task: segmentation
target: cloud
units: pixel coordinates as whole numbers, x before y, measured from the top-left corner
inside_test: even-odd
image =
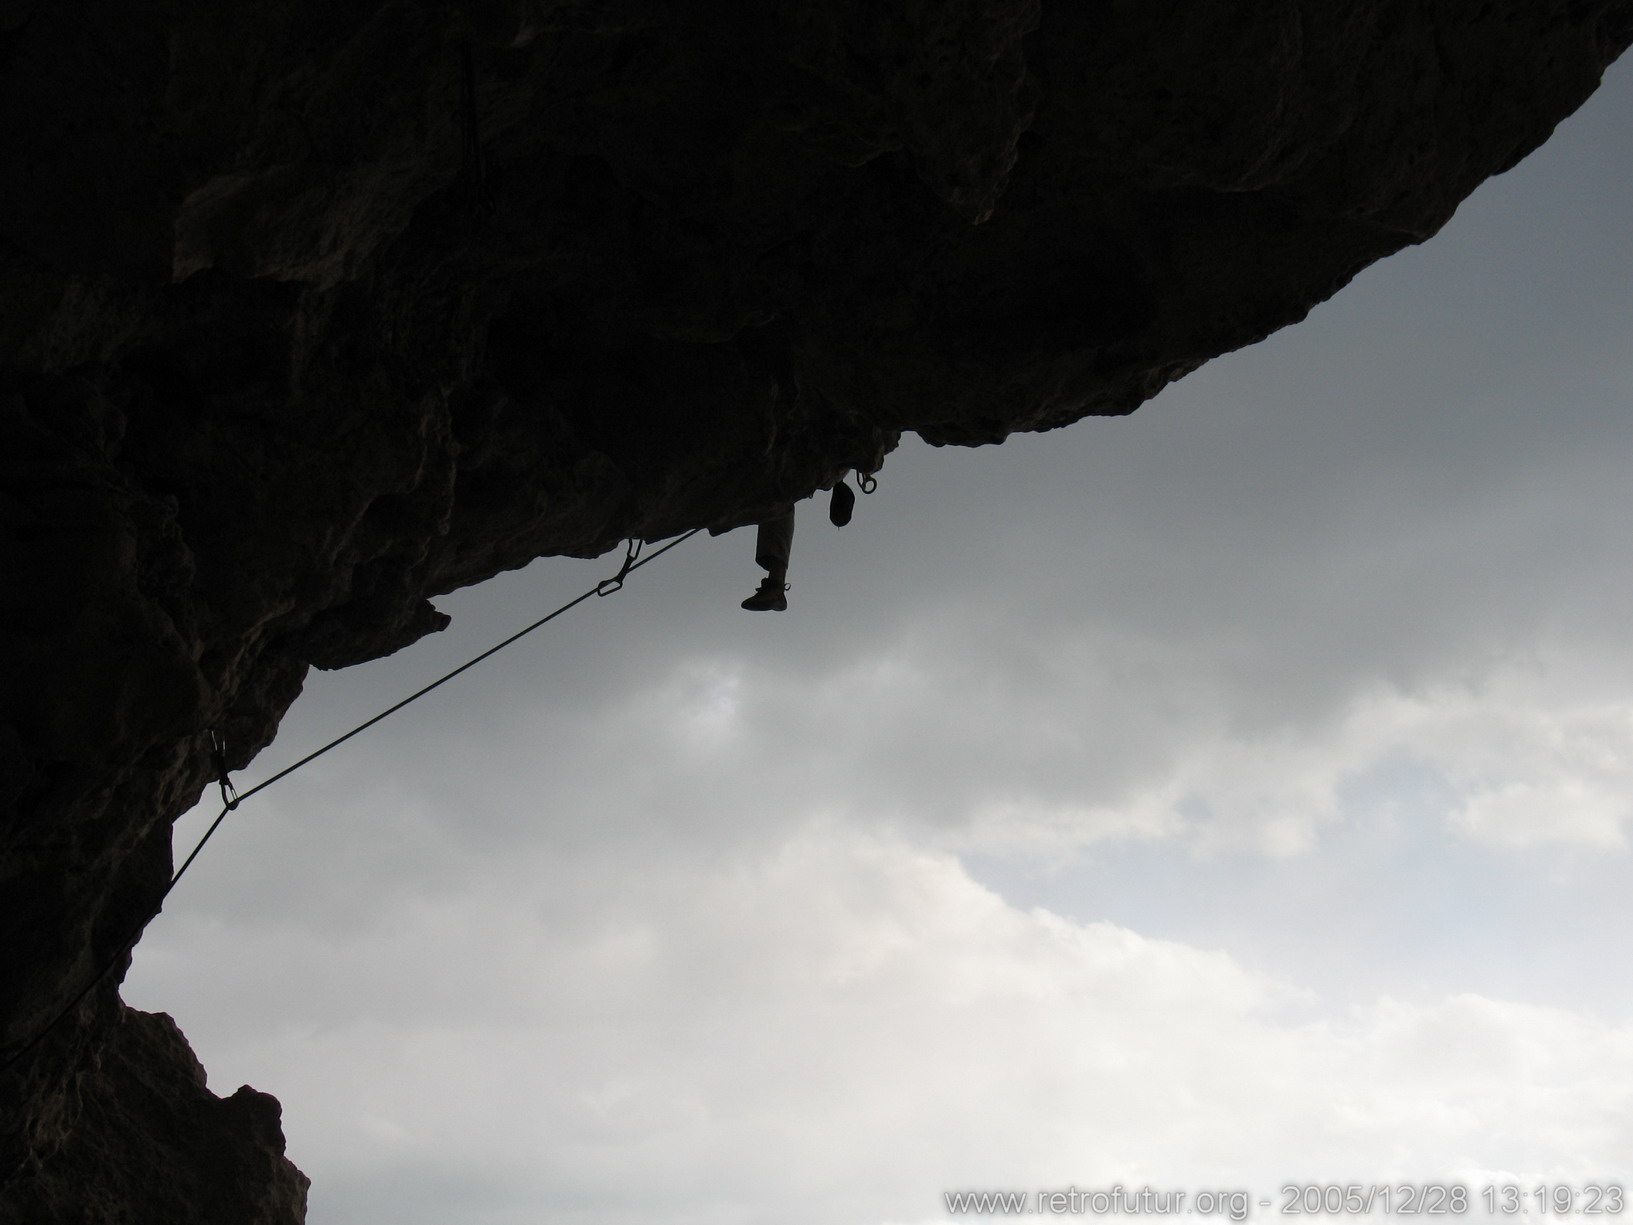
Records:
[[[475,805],[489,815],[518,810],[502,798],[529,789],[552,815],[544,831],[532,817],[510,825],[510,838],[605,837],[618,828],[655,853],[684,854],[677,841],[712,846],[763,836],[820,808],[966,850],[1068,854],[1111,840],[1165,841],[1201,854],[1241,844],[1281,857],[1308,850],[1324,828],[1357,817],[1367,779],[1409,765],[1448,821],[1472,839],[1510,848],[1555,843],[1602,849],[1620,848],[1633,807],[1633,671],[1605,659],[1597,679],[1584,678],[1579,657],[1541,658],[1404,688],[1377,682],[1302,718],[1242,720],[1234,702],[1236,687],[1194,655],[1082,627],[1064,641],[1041,638],[974,653],[957,644],[981,639],[978,611],[944,614],[823,677],[731,656],[683,657],[633,693],[575,722],[542,705],[514,731],[486,735],[491,771],[456,770],[432,786],[444,813]],[[524,758],[529,743],[550,743],[560,762],[538,774],[501,771],[497,763]]]
[[[216,1080],[245,1068],[285,1092],[293,1157],[315,1176],[314,1213],[326,1220],[414,1222],[459,1218],[482,1221],[710,1222],[934,1220],[941,1190],[972,1186],[1241,1185],[1270,1193],[1276,1180],[1470,1178],[1494,1169],[1576,1181],[1608,1175],[1632,1138],[1633,1030],[1568,1012],[1470,995],[1333,1010],[1316,993],[1256,972],[1230,955],[1015,906],[974,882],[954,857],[818,818],[776,845],[725,858],[704,874],[629,863],[607,850],[560,863],[545,853],[431,903],[404,897],[341,936],[291,920],[281,929],[182,928],[156,940],[187,944],[193,967],[163,993],[184,1003]],[[567,877],[593,882],[564,928],[555,891]]]

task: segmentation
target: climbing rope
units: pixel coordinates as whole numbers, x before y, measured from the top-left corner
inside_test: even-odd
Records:
[[[210,756],[224,806],[172,877],[147,915],[83,987],[50,1021],[0,1063],[0,1073],[10,1068],[38,1044],[61,1022],[132,948],[147,925],[161,912],[163,904],[229,813],[254,796],[394,714],[592,597],[604,597],[622,589],[626,577],[706,529],[700,527],[683,534],[649,556],[641,558],[641,541],[631,538],[619,572],[428,684],[241,794],[228,777],[225,742],[215,731],[210,731]]]

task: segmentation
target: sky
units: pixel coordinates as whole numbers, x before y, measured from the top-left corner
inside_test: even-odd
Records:
[[[740,612],[757,579],[750,531],[697,539],[243,806],[217,835],[138,946],[124,998],[176,1018],[224,1096],[246,1082],[281,1098],[290,1157],[311,1176],[315,1225],[922,1225],[987,1218],[948,1209],[952,1191],[1183,1190],[1185,1215],[1229,1219],[1214,1192],[1248,1191],[1251,1219],[1283,1216],[1287,1185],[1463,1185],[1481,1219],[1484,1187],[1518,1186],[1533,1220],[1535,1187],[1633,1185],[1633,856],[1633,351],[1633,70],[1624,64],[1539,153],[1479,190],[1437,238],[1376,265],[1298,326],[1209,364],[1133,414],[970,451],[903,442],[842,532],[802,506],[786,614]],[[241,790],[616,571],[611,558],[548,560],[440,601],[453,626],[388,660],[312,679]],[[178,860],[215,812],[208,803],[177,825]]]

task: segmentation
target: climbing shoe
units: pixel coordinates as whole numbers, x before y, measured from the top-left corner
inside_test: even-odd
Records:
[[[787,610],[786,585],[781,583],[775,583],[769,578],[762,581],[755,593],[741,603],[741,608],[751,611],[783,611]]]
[[[836,527],[845,527],[851,520],[856,500],[855,494],[845,480],[841,480],[833,486],[830,500],[829,513],[830,522]]]

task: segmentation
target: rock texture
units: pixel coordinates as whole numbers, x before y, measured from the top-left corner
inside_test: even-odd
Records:
[[[1370,262],[1433,234],[1474,186],[1522,158],[1587,97],[1633,34],[1633,0],[473,0],[208,0],[2,0],[0,16],[0,1043],[15,1051],[66,1006],[150,912],[169,875],[169,826],[209,782],[208,732],[224,735],[236,769],[269,741],[309,667],[336,668],[387,653],[442,625],[427,598],[545,555],[597,555],[624,538],[741,525],[854,469],[876,470],[904,431],[967,446],[1131,409],[1206,360],[1296,321]],[[293,1222],[303,1217],[305,1179],[284,1160],[275,1100],[248,1089],[217,1099],[172,1023],[118,1003],[118,967],[0,1077],[0,1222]]]

